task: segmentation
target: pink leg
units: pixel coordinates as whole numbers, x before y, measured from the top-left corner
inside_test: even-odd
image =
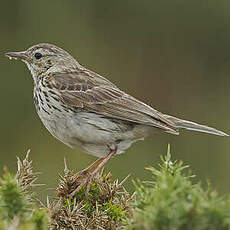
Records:
[[[81,171],[80,172],[79,174],[83,176],[87,174],[88,174],[89,171],[94,168],[104,160],[106,158],[100,158],[94,162],[89,166]]]
[[[81,188],[85,185],[87,185],[86,191],[86,195],[87,195],[90,189],[90,186],[92,181],[97,174],[111,158],[116,154],[116,150],[112,151],[109,155],[108,153],[108,156],[104,158],[101,158],[95,162],[95,163],[99,161],[101,159],[100,163],[92,173],[71,193],[71,196],[73,196],[78,192],[79,192]],[[92,166],[94,164],[93,162]]]

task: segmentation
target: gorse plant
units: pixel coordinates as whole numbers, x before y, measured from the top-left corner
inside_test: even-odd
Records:
[[[12,175],[6,169],[0,181],[0,230],[44,230],[49,229],[72,230],[98,229],[102,230],[113,229],[124,229],[123,220],[131,215],[132,206],[130,204],[134,197],[129,194],[125,189],[123,184],[128,177],[121,182],[117,180],[111,180],[111,173],[103,173],[103,170],[98,174],[91,186],[87,198],[85,194],[86,188],[84,187],[75,195],[71,197],[72,192],[85,177],[74,173],[65,166],[64,175],[60,178],[60,182],[56,190],[56,197],[51,201],[48,200],[47,205],[43,205],[38,199],[35,199],[35,195],[30,188],[39,185],[35,183],[38,173],[34,173],[32,169],[32,161],[29,160],[29,151],[22,162],[18,157],[18,169],[16,175]]]
[[[86,178],[80,174],[74,173],[68,169],[65,162],[64,175],[60,178],[60,182],[56,190],[56,197],[51,201],[47,200],[47,206],[35,199],[31,187],[36,186],[37,174],[32,171],[32,161],[29,160],[29,153],[22,162],[19,158],[17,175],[12,175],[8,170],[4,170],[4,174],[0,180],[0,230],[44,230],[49,229],[56,230],[116,230],[207,230],[230,230],[230,200],[229,196],[221,196],[208,185],[206,189],[202,188],[201,183],[194,183],[192,178],[195,177],[182,162],[173,161],[171,158],[170,149],[168,149],[167,155],[162,157],[158,169],[151,167],[147,168],[152,174],[152,179],[146,182],[139,181],[135,182],[135,195],[130,195],[125,189],[123,184],[127,178],[120,182],[111,179],[111,174],[101,171],[97,176],[91,186],[87,198],[85,195],[86,188],[84,187],[75,195],[71,196],[72,191]]]
[[[158,230],[226,230],[230,229],[230,201],[229,196],[225,197],[219,196],[216,191],[212,190],[208,185],[208,189],[203,189],[200,183],[193,183],[192,180],[193,175],[187,169],[188,167],[181,162],[173,161],[171,159],[170,148],[168,148],[168,152],[166,156],[161,158],[161,164],[159,164],[159,169],[152,167],[146,169],[151,171],[153,178],[151,181],[143,182],[139,181],[135,183],[136,193],[136,198],[135,207],[132,219],[128,221],[129,229]]]
[[[29,159],[29,151],[22,162],[18,157],[18,170],[16,175],[12,175],[6,168],[2,177],[0,180],[0,230],[10,229],[11,230],[43,230],[48,229],[48,217],[47,213],[45,209],[37,206],[33,198],[33,193],[31,192],[31,188],[36,185],[35,182],[37,178],[36,173],[33,173],[32,168],[32,163]]]
[[[103,170],[100,172],[91,184],[90,189],[86,197],[86,188],[84,187],[72,197],[71,194],[82,181],[86,178],[80,174],[76,174],[67,168],[66,162],[65,165],[64,176],[60,178],[60,183],[57,189],[57,195],[58,201],[54,200],[53,202],[48,204],[48,207],[51,218],[51,225],[53,229],[76,229],[80,230],[89,229],[98,229],[102,230],[113,229],[124,229],[123,220],[131,215],[132,206],[130,204],[134,197],[127,192],[123,186],[123,184],[128,177],[126,177],[120,184],[117,179],[113,181],[110,173],[104,173]]]
[[[16,179],[14,175],[13,177],[9,172],[5,172],[3,176],[0,180],[0,214],[3,220],[11,220],[16,216],[25,216],[28,209],[28,203],[26,202],[26,198],[25,194],[23,194],[22,190],[18,184]]]

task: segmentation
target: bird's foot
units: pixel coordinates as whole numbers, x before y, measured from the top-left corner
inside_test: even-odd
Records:
[[[86,186],[86,189],[85,194],[87,198],[89,193],[92,181],[96,181],[95,182],[100,184],[101,182],[96,177],[96,176],[98,173],[111,158],[116,154],[116,150],[112,151],[111,151],[111,152],[107,157],[98,159],[98,160],[91,165],[90,166],[79,173],[79,176],[86,176],[88,173],[88,175],[85,180],[84,178],[81,182],[73,192],[71,192],[70,197],[72,197],[77,193],[85,186]],[[91,173],[88,172],[94,167],[97,166],[95,170]],[[77,178],[79,178],[78,176]]]
[[[86,190],[85,193],[86,197],[88,197],[88,193],[89,193],[92,182],[94,181],[99,184],[101,184],[100,180],[97,177],[96,179],[97,171],[96,173],[92,172],[94,173],[85,172],[84,170],[82,171],[78,174],[84,176],[88,174],[89,174],[77,187],[70,195],[72,197],[76,194],[85,186],[86,186]]]
[[[85,169],[77,173],[76,177],[78,178],[85,177],[88,175],[89,175],[89,170],[87,169]]]

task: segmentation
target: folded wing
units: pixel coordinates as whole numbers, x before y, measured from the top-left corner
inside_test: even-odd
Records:
[[[79,71],[68,73],[57,73],[52,75],[52,85],[60,90],[62,99],[64,103],[74,107],[82,108],[87,111],[92,112],[106,116],[110,118],[114,118],[118,119],[155,127],[174,134],[178,134],[177,128],[173,122],[165,117],[163,114],[154,109],[117,88],[114,84],[97,74],[86,70],[81,72]]]

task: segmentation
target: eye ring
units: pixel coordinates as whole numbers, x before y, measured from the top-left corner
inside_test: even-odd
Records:
[[[42,54],[38,52],[34,54],[35,58],[38,59],[42,58]]]

